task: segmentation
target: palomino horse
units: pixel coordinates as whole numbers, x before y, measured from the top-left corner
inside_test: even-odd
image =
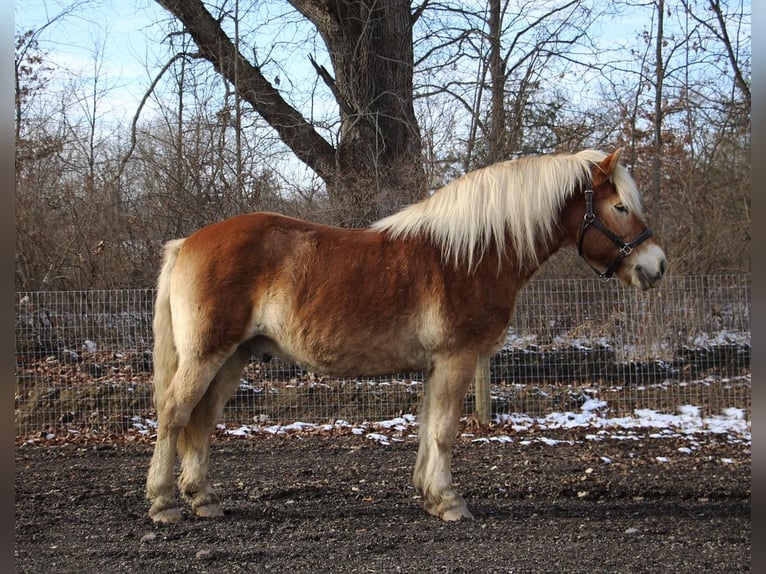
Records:
[[[420,370],[428,374],[419,419],[419,445],[413,479],[428,512],[447,521],[472,517],[462,496],[453,488],[450,463],[465,394],[480,358],[493,355],[504,341],[519,290],[547,258],[564,245],[575,245],[586,262],[605,278],[615,274],[625,282],[645,290],[657,284],[665,273],[666,256],[643,222],[637,189],[626,168],[619,163],[620,150],[610,155],[588,149],[573,155],[554,155],[503,162],[467,174],[423,200],[362,230],[332,228],[271,213],[250,213],[204,227],[186,238],[167,242],[159,278],[154,322],[155,400],[158,417],[156,444],[147,479],[150,517],[159,522],[174,522],[181,518],[174,491],[174,465],[177,452],[182,464],[178,485],[198,516],[217,517],[224,513],[208,477],[210,436],[226,402],[238,387],[240,374],[252,354],[266,358],[273,356],[331,376],[374,375]]]

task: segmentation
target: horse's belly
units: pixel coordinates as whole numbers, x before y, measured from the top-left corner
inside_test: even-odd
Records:
[[[343,377],[352,376],[370,376],[381,375],[412,371],[425,369],[428,362],[426,355],[422,350],[412,349],[398,353],[391,349],[371,345],[365,348],[355,348],[351,346],[335,349],[327,347],[315,352],[306,352],[307,349],[295,350],[292,354],[296,363],[305,368],[324,375]]]
[[[323,375],[343,377],[356,376],[373,376],[420,370],[424,370],[429,362],[426,350],[415,341],[398,339],[394,341],[375,337],[363,341],[334,339],[319,339],[307,337],[287,337],[282,341],[278,341],[282,359],[293,362],[303,368]]]
[[[438,346],[441,333],[428,313],[423,315],[430,320],[423,320],[413,314],[399,314],[395,317],[376,315],[371,316],[349,313],[328,314],[322,317],[306,317],[289,304],[271,300],[270,304],[261,306],[254,318],[253,341],[257,341],[264,352],[322,375],[345,377],[350,376],[373,376],[428,369],[430,362],[429,349]]]

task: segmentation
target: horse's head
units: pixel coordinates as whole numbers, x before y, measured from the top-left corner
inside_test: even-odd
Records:
[[[592,165],[590,186],[586,187],[573,206],[574,211],[580,215],[576,241],[580,256],[605,280],[615,274],[625,283],[645,290],[656,286],[666,271],[666,255],[643,219],[635,185],[626,168],[618,162],[622,153],[619,149],[599,162]]]

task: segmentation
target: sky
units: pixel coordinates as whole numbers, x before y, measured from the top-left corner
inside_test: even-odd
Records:
[[[111,87],[108,99],[111,110],[118,115],[124,113],[131,117],[148,86],[167,58],[161,43],[169,28],[170,14],[153,0],[138,0],[130,2],[118,2],[102,0],[17,0],[14,5],[16,31],[37,30],[51,22],[39,35],[40,45],[47,53],[48,60],[58,71],[58,78],[61,82],[67,74],[84,78],[93,77],[95,55],[100,54],[102,62],[99,76]],[[643,13],[625,15],[620,25],[613,21],[605,28],[605,33],[612,35],[616,42],[630,35],[648,19]],[[293,58],[286,66],[305,66],[307,73],[315,77],[307,58]]]
[[[47,54],[47,60],[54,69],[53,76],[64,82],[68,73],[86,78],[92,77],[96,60],[101,59],[100,75],[111,88],[107,99],[111,112],[131,117],[156,72],[162,67],[156,48],[163,34],[163,22],[167,23],[170,15],[153,0],[138,0],[134,2],[113,2],[102,0],[88,1],[87,7],[66,11],[76,0],[27,0],[15,3],[15,31],[37,30],[50,23],[39,35],[40,46]]]
[[[39,34],[40,47],[46,52],[47,63],[54,68],[52,80],[64,94],[75,88],[89,95],[89,80],[97,77],[104,94],[99,103],[101,122],[108,124],[108,119],[124,126],[132,118],[148,88],[168,58],[167,47],[162,43],[171,28],[173,17],[154,0],[115,1],[104,0],[17,0],[14,4],[15,29],[18,33],[28,29],[39,30],[48,24]],[[271,49],[282,49],[305,45],[307,54],[297,54],[293,57],[282,57],[284,53],[274,52],[275,64],[267,78],[273,81],[280,67],[286,68],[287,81],[283,78],[282,89],[292,80],[300,84],[300,90],[289,90],[288,100],[304,114],[332,126],[337,118],[337,106],[310,66],[307,53],[319,54],[319,63],[324,54],[318,39],[310,33],[301,33],[299,25],[281,24],[291,19],[279,16],[293,14],[286,2],[262,2],[242,3],[273,19],[272,25],[286,36],[284,42],[274,41]],[[640,30],[651,27],[652,9],[646,5],[599,24],[596,34],[605,45],[635,45],[641,49]],[[571,98],[599,98],[598,89],[583,89],[581,85],[569,94]],[[154,104],[150,98],[142,111],[142,120],[150,117]],[[731,0],[732,6],[743,1],[743,9],[750,11],[750,0]],[[308,45],[300,43],[302,37],[311,38]],[[326,137],[333,138],[335,133],[328,131]],[[96,73],[94,68],[98,61],[100,67]],[[584,78],[580,75],[577,80],[580,84]]]

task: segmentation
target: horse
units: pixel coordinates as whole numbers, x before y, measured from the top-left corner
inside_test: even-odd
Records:
[[[328,376],[370,376],[410,371],[426,372],[425,390],[418,416],[419,443],[412,479],[427,512],[446,521],[472,518],[465,501],[452,485],[451,456],[465,396],[479,361],[502,348],[519,291],[546,260],[563,246],[576,246],[580,255],[605,281],[615,275],[626,284],[645,290],[657,285],[667,270],[665,252],[644,221],[638,190],[618,151],[609,154],[596,150],[521,158],[497,163],[465,174],[418,202],[363,229],[336,228],[268,212],[247,213],[203,227],[185,238],[167,241],[158,278],[154,320],[154,401],[159,422],[146,484],[150,518],[157,522],[176,522],[183,518],[174,493],[175,460],[180,457],[179,491],[199,517],[223,517],[223,508],[208,476],[211,435],[251,356],[276,357]]]

